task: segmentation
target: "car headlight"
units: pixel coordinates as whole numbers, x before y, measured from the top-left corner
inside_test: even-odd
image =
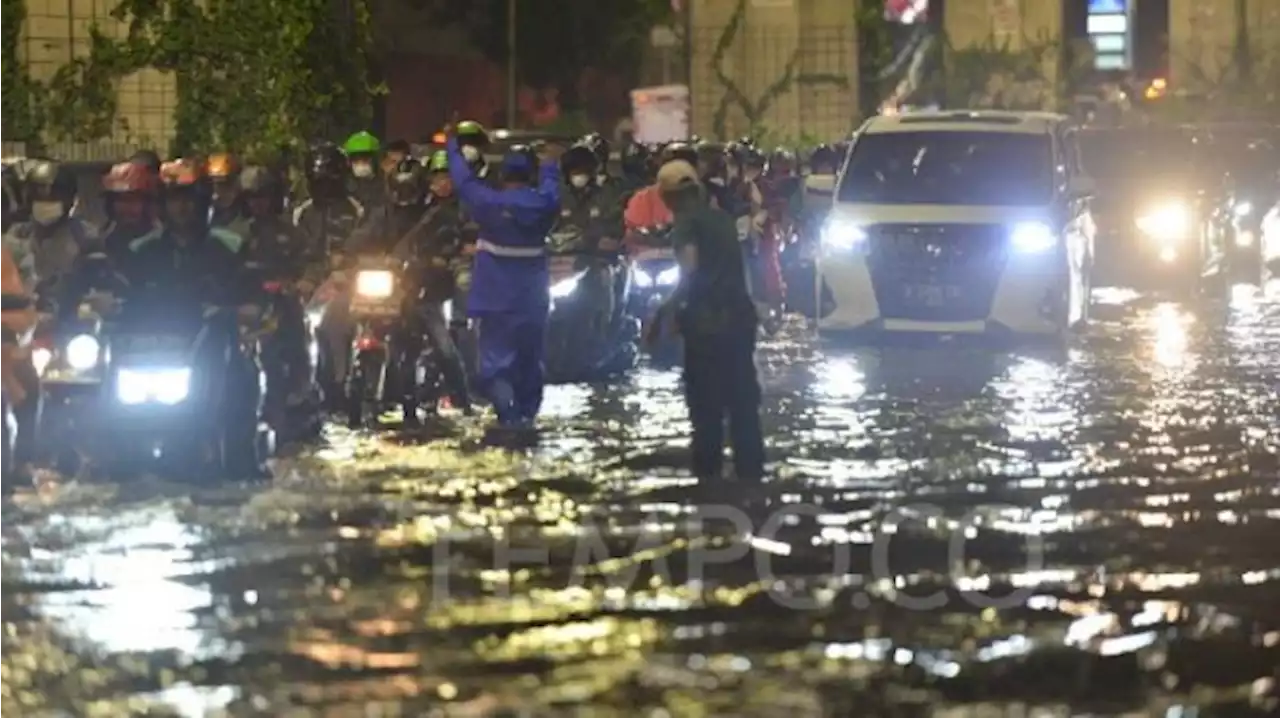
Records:
[[[1251,202],[1247,201],[1240,201],[1235,204],[1233,209],[1234,213],[1237,218],[1244,218],[1250,216],[1253,212],[1253,206]]]
[[[31,357],[32,363],[38,375],[42,375],[52,359],[52,353],[49,349],[42,347],[36,347],[31,352]]]
[[[1010,236],[1013,247],[1018,251],[1024,253],[1040,253],[1052,249],[1057,243],[1057,237],[1049,226],[1041,222],[1023,222],[1014,225]]]
[[[154,401],[158,403],[169,405],[177,404],[187,398],[190,388],[191,368],[171,368],[169,369],[120,369],[117,379],[117,397],[122,404],[135,405]]]
[[[67,344],[65,354],[68,366],[72,369],[78,371],[87,371],[97,366],[100,353],[100,345],[97,339],[91,335],[84,334],[73,337]]]
[[[823,229],[821,240],[824,247],[832,250],[847,251],[859,246],[867,240],[867,233],[862,227],[846,220],[830,220]]]
[[[451,323],[453,320],[453,300],[449,299],[444,302],[442,306],[442,313],[443,317],[447,323]]]
[[[1186,236],[1190,228],[1191,221],[1190,214],[1186,207],[1179,203],[1172,202],[1160,206],[1138,217],[1137,224],[1138,228],[1145,233],[1159,240],[1178,240]]]
[[[674,266],[660,272],[656,278],[656,283],[661,286],[668,286],[676,284],[679,280],[680,276],[680,270],[679,266]]]
[[[550,287],[550,296],[554,299],[561,299],[566,298],[573,294],[581,280],[581,273],[560,281]]]
[[[652,286],[654,282],[654,278],[644,271],[639,269],[635,269],[633,275],[635,285],[640,288],[648,288]]]
[[[380,299],[389,297],[393,294],[395,283],[394,273],[387,270],[362,270],[357,273],[356,277],[355,290],[357,294],[364,297]]]

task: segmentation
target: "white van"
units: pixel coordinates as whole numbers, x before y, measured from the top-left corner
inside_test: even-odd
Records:
[[[1078,150],[1066,116],[1046,113],[981,111],[943,111],[879,117],[868,120],[856,134],[837,182],[833,207],[823,231],[818,271],[821,295],[820,332],[854,332],[997,333],[1060,336],[1089,317],[1094,228],[1088,205],[1093,183],[1081,172]]]

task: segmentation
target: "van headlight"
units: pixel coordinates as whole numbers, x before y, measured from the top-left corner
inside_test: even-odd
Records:
[[[100,345],[97,339],[91,335],[84,334],[73,337],[67,344],[65,354],[68,366],[72,369],[78,371],[87,371],[97,366],[100,354]]]
[[[680,278],[680,270],[679,266],[674,266],[668,268],[657,274],[656,279],[656,284],[660,286],[670,286],[676,284]]]
[[[1185,205],[1179,202],[1169,202],[1152,208],[1138,217],[1136,223],[1138,228],[1146,234],[1160,241],[1171,241],[1184,239],[1189,232],[1191,223],[1190,213]]]
[[[867,234],[864,228],[847,220],[832,219],[824,226],[821,237],[822,245],[829,250],[840,251],[848,251],[860,246],[867,240]]]
[[[654,282],[654,278],[642,269],[635,269],[633,275],[633,281],[638,288],[648,288],[653,286]]]
[[[135,405],[152,402],[168,405],[174,405],[186,399],[190,392],[191,369],[184,367],[161,369],[122,369],[118,372],[116,394],[120,402],[127,405]]]
[[[356,294],[367,298],[382,299],[390,297],[393,293],[395,284],[394,274],[387,270],[362,270],[357,273],[355,285]]]
[[[1013,247],[1018,251],[1024,253],[1041,253],[1052,249],[1057,243],[1057,237],[1049,226],[1041,222],[1023,222],[1014,225],[1010,236]]]

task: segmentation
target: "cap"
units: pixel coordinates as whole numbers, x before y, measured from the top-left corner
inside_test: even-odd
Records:
[[[690,184],[699,185],[699,179],[697,171],[692,164],[683,160],[673,160],[662,165],[657,174],[657,183],[660,191],[666,192],[673,191]]]

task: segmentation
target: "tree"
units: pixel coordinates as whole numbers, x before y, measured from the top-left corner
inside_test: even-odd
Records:
[[[209,150],[228,147],[250,154],[277,152],[310,139],[330,137],[365,126],[371,116],[373,89],[368,82],[366,59],[370,42],[367,0],[120,0],[110,15],[129,29],[123,39],[110,38],[95,27],[90,30],[90,52],[58,69],[42,93],[43,132],[52,138],[85,141],[108,137],[116,125],[116,88],[121,78],[146,67],[174,73],[177,80],[175,151]],[[10,27],[6,0],[5,35],[7,50]],[[11,63],[5,55],[6,96]]]
[[[26,16],[25,0],[3,0],[0,28],[2,35],[1,58],[2,86],[0,90],[5,138],[11,140],[29,143],[39,140],[41,86],[30,78],[25,67],[19,60],[18,51],[22,30]]]

